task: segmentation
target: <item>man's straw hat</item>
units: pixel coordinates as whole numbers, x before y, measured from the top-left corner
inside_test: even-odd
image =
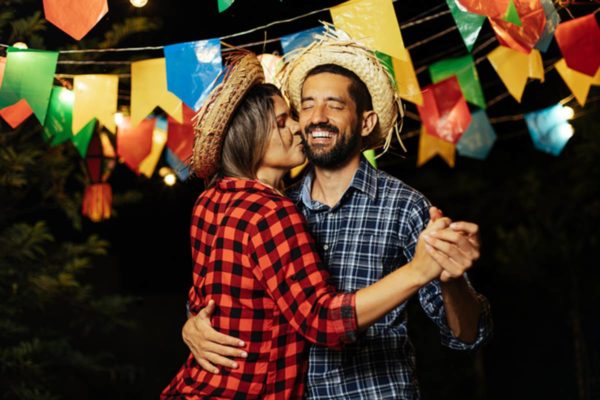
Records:
[[[264,73],[261,65],[255,54],[249,52],[245,52],[229,58],[223,81],[210,93],[202,108],[195,117],[194,122],[195,137],[192,158],[192,168],[195,175],[201,178],[208,178],[214,175],[220,168],[222,147],[225,133],[235,111],[250,88],[264,81]]]
[[[384,147],[384,152],[389,146],[392,138],[392,134],[395,129],[401,145],[396,123],[402,118],[403,114],[400,100],[393,86],[391,75],[372,51],[350,38],[341,31],[327,27],[327,31],[315,42],[305,48],[293,52],[286,56],[286,65],[282,73],[282,78],[284,93],[289,99],[293,108],[299,110],[301,105],[301,94],[302,86],[308,73],[317,66],[328,64],[334,64],[345,68],[356,74],[366,86],[371,96],[373,108],[378,115],[379,129],[370,134],[366,148],[373,148]]]

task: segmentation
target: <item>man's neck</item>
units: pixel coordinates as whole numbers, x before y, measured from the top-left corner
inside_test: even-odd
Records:
[[[330,169],[319,167],[314,167],[314,179],[312,183],[311,194],[311,198],[314,200],[332,207],[338,203],[350,184],[354,176],[360,165],[360,154],[355,155],[347,163],[340,167],[335,169]]]

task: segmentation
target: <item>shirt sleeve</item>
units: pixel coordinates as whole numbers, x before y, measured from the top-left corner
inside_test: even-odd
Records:
[[[493,330],[493,324],[491,314],[489,301],[482,295],[478,293],[475,294],[480,304],[480,314],[478,324],[478,333],[475,341],[471,343],[464,342],[455,337],[448,325],[441,290],[441,285],[438,280],[434,280],[419,290],[418,296],[421,306],[426,313],[440,329],[441,339],[442,345],[457,350],[474,350],[489,340]],[[465,275],[469,288],[475,292],[467,276]]]
[[[304,219],[291,202],[286,201],[279,207],[261,218],[250,232],[249,245],[250,254],[255,264],[253,271],[255,276],[275,302],[278,308],[294,330],[312,343],[339,349],[343,344],[355,341],[357,328],[354,293],[337,293],[336,288],[328,284],[329,274],[322,265],[311,236],[307,231]]]

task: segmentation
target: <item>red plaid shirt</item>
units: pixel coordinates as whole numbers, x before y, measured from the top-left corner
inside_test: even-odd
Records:
[[[201,194],[194,208],[191,227],[192,255],[194,260],[193,285],[189,294],[190,310],[195,314],[213,298],[217,305],[211,324],[219,331],[247,342],[248,358],[237,361],[240,367],[234,370],[223,368],[219,374],[208,373],[198,366],[192,354],[163,393],[160,398],[211,399],[294,399],[302,397],[306,372],[308,342],[335,348],[356,339],[355,294],[337,294],[335,288],[327,283],[329,275],[322,265],[311,236],[307,231],[304,218],[292,202],[258,181],[226,178]]]

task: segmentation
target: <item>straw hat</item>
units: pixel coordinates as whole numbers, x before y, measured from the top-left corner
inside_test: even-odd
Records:
[[[216,88],[212,90],[203,106],[194,119],[194,124],[195,135],[191,165],[195,175],[201,178],[209,178],[217,172],[220,166],[223,141],[227,128],[235,111],[250,88],[264,81],[264,74],[261,64],[254,53],[246,52],[229,57],[223,81]]]
[[[390,73],[377,58],[374,52],[352,39],[342,31],[326,26],[326,32],[310,45],[285,56],[287,63],[282,72],[282,79],[284,92],[295,109],[300,109],[301,101],[301,89],[307,74],[315,67],[326,64],[334,64],[345,68],[356,74],[366,86],[371,96],[373,108],[378,115],[379,129],[371,133],[368,139],[367,148],[373,148],[384,147],[384,152],[389,147],[394,129],[395,129],[401,146],[402,144],[396,124],[403,115],[401,103],[393,85]]]

